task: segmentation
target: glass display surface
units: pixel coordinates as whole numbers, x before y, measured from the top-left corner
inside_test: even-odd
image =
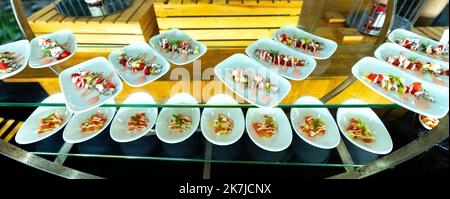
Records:
[[[33,154],[52,160],[59,156],[156,160],[190,162],[255,164],[355,168],[361,167],[389,153],[375,154],[358,147],[353,141],[370,148],[371,144],[366,136],[362,140],[348,140],[349,126],[345,133],[337,128],[331,128],[332,122],[337,124],[344,119],[338,117],[339,110],[351,109],[355,112],[371,109],[375,114],[365,117],[346,117],[344,122],[347,127],[353,122],[358,123],[359,128],[382,131],[370,125],[379,119],[386,127],[389,139],[400,130],[394,124],[417,123],[418,114],[412,113],[375,92],[353,77],[352,68],[363,57],[374,57],[375,50],[386,41],[386,35],[375,36],[358,34],[362,39],[357,42],[349,42],[338,36],[347,28],[344,23],[329,23],[326,13],[348,13],[353,1],[345,1],[337,7],[334,1],[320,0],[291,1],[301,5],[298,15],[279,14],[284,17],[295,18],[296,24],[283,24],[268,29],[270,34],[261,38],[273,39],[279,37],[274,33],[285,25],[292,25],[317,36],[331,40],[338,46],[329,57],[316,56],[314,70],[302,80],[287,79],[286,84],[280,85],[269,81],[276,79],[269,75],[283,73],[282,63],[269,68],[267,78],[257,83],[250,82],[262,77],[252,74],[246,74],[236,80],[235,71],[229,71],[225,79],[220,79],[213,69],[223,61],[236,54],[246,54],[246,47],[258,39],[204,39],[197,28],[183,28],[191,18],[187,17],[186,24],[179,24],[180,30],[193,34],[194,42],[188,37],[179,40],[157,37],[157,41],[180,45],[183,50],[164,52],[164,43],[149,43],[151,37],[139,38],[141,45],[146,45],[147,53],[126,50],[128,45],[120,43],[109,43],[110,39],[122,40],[118,35],[103,35],[106,43],[86,43],[85,35],[62,23],[59,28],[73,30],[78,41],[77,50],[71,58],[54,66],[35,69],[27,66],[23,71],[0,82],[0,88],[7,90],[0,95],[0,110],[5,113],[0,121],[21,113],[17,121],[23,122],[22,126],[33,125],[30,129],[42,128],[53,113],[66,107],[65,101],[44,101],[47,97],[60,93],[75,93],[82,96],[75,98],[85,104],[103,102],[92,109],[78,111],[83,117],[70,116],[75,124],[65,124],[64,118],[48,130],[44,134],[59,127],[60,123],[66,125],[49,136],[32,143],[20,144],[13,138],[9,138],[8,142]],[[277,91],[286,88],[290,84],[286,95],[271,109],[260,108],[257,115],[248,114],[258,106],[244,98],[255,98],[264,102],[266,96],[277,95]],[[352,157],[352,162],[344,161],[339,147],[320,148],[314,143],[334,133]],[[76,77],[87,73],[71,71],[71,76],[62,72],[83,65],[87,62],[102,56],[104,61],[116,61],[107,70],[101,71],[102,61],[83,69],[92,72],[88,80]],[[167,31],[171,17],[163,18],[157,10],[154,21],[159,27],[151,36]],[[281,52],[302,57],[315,53],[287,47],[292,41],[276,47],[284,50],[276,51],[277,56]],[[156,132],[159,119],[170,131],[168,137],[179,142],[169,144],[166,138]],[[297,103],[299,99],[307,95],[324,103]],[[278,151],[275,142],[289,138],[287,148]],[[231,143],[224,144],[229,133],[243,134]],[[324,122],[319,110],[329,110],[332,119]],[[222,29],[226,33],[247,28],[215,27],[213,32]],[[217,100],[214,104],[209,101],[221,93],[233,100]],[[80,134],[76,143],[69,144],[67,135]],[[120,70],[121,77],[109,78],[110,70]],[[123,75],[129,75],[144,84],[128,84],[133,78],[124,79]],[[33,118],[27,118],[35,111],[44,109],[48,111]],[[148,97],[143,100],[133,100],[131,96],[142,93]],[[348,85],[330,98],[326,96],[346,83]],[[244,23],[248,16],[228,16]],[[155,1],[155,4],[173,5],[175,1]],[[177,58],[189,62],[183,65],[173,64]],[[243,89],[250,89],[245,96],[233,91]],[[234,68],[249,68],[237,60]],[[393,150],[402,147],[393,137]],[[98,78],[93,86],[85,86],[86,82],[92,82],[92,78]],[[234,81],[233,90],[222,81]],[[243,114],[244,120],[233,120],[236,114]],[[111,127],[115,125],[123,131],[116,134]],[[266,27],[252,27],[247,30],[261,31]],[[136,0],[134,4],[145,5],[147,0]],[[302,117],[295,115],[304,111],[310,118]],[[290,69],[294,75],[297,66],[293,62]],[[111,27],[121,28],[124,24],[112,23]],[[287,131],[293,136],[287,138],[280,130]],[[171,98],[181,93],[191,97]],[[177,137],[189,131],[190,135],[182,139]],[[147,132],[133,135],[136,128]],[[375,132],[375,142],[387,141],[388,137],[378,140]],[[68,132],[68,125],[80,132]],[[421,125],[413,125],[413,131],[421,129]],[[352,103],[354,99],[360,99],[363,103]],[[147,81],[148,75],[155,75],[151,81]],[[256,94],[252,94],[251,87],[257,88]],[[202,128],[210,128],[207,136]],[[197,41],[206,46],[195,46]],[[60,150],[68,145],[71,150]],[[140,62],[135,67],[131,61]],[[83,133],[92,133],[96,135],[87,136]],[[165,69],[158,77],[159,69]],[[275,5],[284,5],[276,0]],[[155,65],[144,64],[152,61]],[[43,31],[35,36],[43,36]],[[110,55],[118,56],[111,60]],[[31,131],[24,134],[39,133]],[[129,9],[138,9],[131,5]],[[89,27],[82,30],[89,32]],[[279,39],[280,44],[286,41]],[[187,11],[186,15],[193,14]]]

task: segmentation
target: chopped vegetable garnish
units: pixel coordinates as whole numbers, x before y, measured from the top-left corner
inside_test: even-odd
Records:
[[[146,75],[156,75],[160,73],[161,73],[162,65],[159,64],[155,62],[153,63],[146,62],[144,58],[142,57],[132,57],[128,55],[124,52],[119,53],[119,62],[124,68],[125,69],[133,71],[131,72],[135,72],[144,71],[145,76]]]
[[[131,133],[140,131],[145,128],[146,128],[149,122],[147,117],[146,117],[145,113],[141,112],[140,113],[136,113],[133,117],[132,115],[130,119],[128,122],[128,133]]]
[[[190,128],[192,123],[191,118],[191,117],[186,115],[180,114],[173,114],[170,122],[169,129],[176,133],[182,133],[189,129]]]
[[[52,57],[57,59],[58,60],[64,59],[70,55],[71,55],[71,52],[68,51],[58,44],[56,40],[54,41],[50,39],[40,38],[39,41],[39,45],[41,48],[44,54],[44,57]]]
[[[87,119],[82,123],[81,127],[81,131],[84,133],[92,133],[99,130],[103,128],[106,121],[107,121],[107,117],[101,113],[99,112],[94,113],[89,119]]]
[[[80,71],[71,75],[72,79],[72,82],[76,87],[81,88],[86,88],[90,90],[97,90],[99,93],[107,96],[112,95],[116,92],[116,85],[112,84],[110,80],[105,78],[101,73],[92,72],[87,70],[82,70]]]
[[[294,48],[301,48],[301,49],[315,53],[315,52],[323,50],[325,48],[325,44],[322,42],[318,41],[314,39],[309,40],[308,38],[303,38],[296,36],[298,35],[290,36],[289,36],[285,33],[282,34],[277,36],[279,41],[286,45],[290,46]]]
[[[317,136],[323,135],[326,133],[326,129],[325,124],[321,119],[315,119],[313,116],[309,115],[304,118],[304,123],[300,124],[300,128],[304,134],[305,134],[308,139],[311,139]]]
[[[260,137],[270,138],[275,134],[277,133],[277,125],[273,118],[274,117],[272,117],[268,115],[264,115],[262,121],[253,123],[253,125],[252,125],[255,131],[258,135]]]
[[[0,74],[4,74],[13,72],[19,68],[19,66],[17,63],[15,56],[10,52],[0,52]]]
[[[232,132],[233,126],[233,120],[232,120],[221,113],[220,114],[219,112],[218,117],[213,123],[214,132],[220,135],[226,135]]]
[[[418,99],[427,102],[435,102],[435,98],[426,90],[422,88],[422,84],[419,82],[413,82],[410,86],[405,85],[405,81],[403,78],[389,74],[381,74],[367,73],[362,75],[369,83],[376,84],[387,90],[396,92],[399,94],[408,94],[414,96]]]
[[[40,127],[38,131],[38,134],[42,134],[53,130],[61,126],[62,123],[64,119],[63,118],[58,116],[57,113],[51,113],[50,115],[46,117],[41,119],[40,124],[41,122]]]
[[[367,143],[371,143],[375,141],[374,134],[362,120],[356,118],[352,118],[350,123],[348,127],[347,128],[347,134],[348,132],[350,138],[353,139],[357,139]]]

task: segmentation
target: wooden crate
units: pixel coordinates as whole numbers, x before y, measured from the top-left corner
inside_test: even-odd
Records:
[[[135,2],[128,8],[120,12],[110,15],[102,17],[66,17],[57,13],[52,4],[40,10],[29,17],[28,20],[31,28],[37,36],[53,32],[64,29],[70,29],[75,33],[78,43],[83,44],[129,44],[138,41],[148,41],[153,35],[158,34],[158,30],[153,5],[153,0],[135,0]]]
[[[244,47],[256,40],[262,37],[271,37],[274,31],[284,25],[298,25],[300,15],[303,2],[298,0],[283,1],[261,0],[156,0],[154,4],[157,21],[160,32],[166,31],[172,28],[177,28],[185,31],[193,37],[209,46],[240,46]]]

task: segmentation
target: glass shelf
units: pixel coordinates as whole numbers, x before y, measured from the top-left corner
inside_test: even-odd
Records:
[[[115,101],[120,103],[112,104],[104,104],[99,107],[116,107],[120,108],[124,107],[131,108],[150,108],[154,107],[161,108],[190,108],[194,107],[205,108],[258,108],[251,104],[225,105],[218,105],[196,104],[185,104],[181,105],[177,104],[163,104],[163,101],[159,104],[121,104],[120,101],[124,101],[123,99]],[[400,106],[396,104],[325,104],[321,105],[307,104],[280,104],[273,108],[280,108],[284,109],[289,108],[385,108],[389,109],[396,108],[400,108]],[[67,106],[63,103],[46,103],[8,102],[0,102],[0,107],[40,107],[38,106],[47,107],[64,107]]]
[[[116,142],[110,138],[109,125],[102,133],[87,141],[72,145],[65,143],[62,137],[63,129],[48,138],[32,144],[22,145],[15,143],[14,139],[9,139],[10,143],[35,155],[40,156],[52,161],[61,156],[88,158],[128,159],[187,162],[240,164],[284,165],[293,166],[342,168],[342,170],[357,169],[383,156],[366,153],[349,142],[340,134],[342,142],[354,162],[346,162],[338,148],[327,150],[317,148],[303,141],[292,128],[293,138],[292,144],[286,149],[280,152],[271,152],[263,150],[253,143],[246,131],[237,143],[227,146],[217,146],[207,141],[199,128],[189,139],[177,144],[167,144],[159,140],[155,134],[154,129],[138,140],[127,143]],[[301,96],[312,96],[319,99],[332,92],[351,75],[351,67],[363,57],[372,56],[379,40],[386,39],[377,37],[364,35],[363,41],[356,44],[350,44],[340,41],[336,34],[337,29],[346,27],[342,24],[328,24],[323,18],[325,12],[339,12],[345,15],[353,1],[346,1],[347,5],[342,5],[330,0],[305,0],[298,26],[324,38],[335,40],[338,44],[337,51],[327,60],[317,60],[317,65],[313,73],[303,81],[291,81],[292,89],[285,98],[277,107],[282,109],[288,117],[291,108],[328,108],[334,117],[338,108],[372,108],[382,120],[393,137],[404,130],[398,128],[407,126],[411,132],[422,129],[417,120],[417,116],[375,93],[358,81],[353,82],[341,92],[322,105],[298,105],[292,104]],[[171,65],[169,72],[156,81],[138,88],[130,87],[123,81],[124,89],[114,100],[114,104],[105,104],[101,107],[134,108],[147,108],[151,107],[162,108],[172,107],[185,108],[241,108],[245,113],[247,109],[256,107],[236,95],[214,76],[213,67],[235,53],[245,53],[245,46],[225,46],[209,45],[207,53],[196,62],[181,66]],[[36,69],[26,68],[21,73],[0,82],[0,88],[13,91],[0,93],[0,116],[7,115],[17,116],[15,121],[23,121],[38,107],[64,107],[65,103],[41,103],[47,96],[60,92],[58,75],[48,68]],[[109,53],[126,45],[113,44],[79,44],[77,53],[69,60],[53,67],[57,73],[93,58],[101,56],[108,57]],[[199,105],[173,105],[164,103],[173,95],[182,92],[189,93],[197,99]],[[146,92],[152,95],[157,103],[151,104],[125,104],[125,100],[131,93]],[[209,98],[218,93],[228,94],[238,101],[239,105],[205,105]],[[349,98],[359,98],[368,104],[340,104]],[[28,91],[39,90],[37,95],[27,97]],[[394,148],[402,147],[395,138]],[[20,85],[20,90],[10,89]],[[71,149],[65,152],[65,148]]]
[[[35,155],[39,155],[52,161],[58,156],[93,158],[124,159],[131,159],[188,162],[219,163],[246,164],[278,165],[295,166],[325,167],[356,168],[361,167],[367,164],[367,160],[359,160],[355,158],[353,164],[347,164],[343,163],[336,148],[328,150],[317,148],[303,141],[295,132],[292,128],[293,138],[291,145],[286,149],[280,152],[269,152],[258,147],[249,137],[246,130],[243,135],[236,143],[226,146],[219,146],[208,142],[203,136],[199,127],[194,134],[186,140],[180,143],[174,144],[168,144],[163,142],[158,139],[153,128],[148,134],[141,138],[132,142],[124,143],[115,142],[110,136],[110,124],[105,130],[95,137],[84,142],[72,145],[70,151],[60,151],[66,144],[62,138],[63,129],[51,136],[45,139],[35,143],[23,145],[17,144],[13,139],[9,142]],[[311,105],[287,105],[279,105],[284,111],[286,115],[289,115],[290,108],[311,108],[315,107],[328,108],[335,118],[336,109],[346,107],[372,108],[380,117],[391,110],[397,110],[398,105],[390,104],[343,105],[339,104]],[[14,109],[21,107],[21,113],[32,112],[36,106],[48,106],[61,107],[65,104],[21,103],[0,103],[0,108],[4,106]],[[134,108],[145,107],[169,107],[169,106],[158,104],[117,104],[103,105],[107,107],[130,107]],[[254,106],[247,104],[241,104],[234,106],[224,106],[184,105],[179,107],[218,107],[229,108],[233,107],[242,108],[245,116],[246,109]],[[357,155],[361,153],[368,153],[353,146],[351,150]],[[342,135],[340,139],[348,145],[352,145]],[[376,154],[371,160],[381,157]]]

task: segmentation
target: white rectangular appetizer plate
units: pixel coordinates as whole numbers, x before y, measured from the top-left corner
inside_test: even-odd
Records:
[[[352,68],[352,72],[355,77],[368,87],[379,94],[388,99],[396,103],[405,108],[417,113],[428,116],[433,117],[440,118],[444,117],[447,113],[449,109],[449,96],[448,92],[444,92],[440,89],[429,83],[421,80],[412,76],[405,75],[403,72],[398,70],[390,65],[375,58],[369,57],[365,57],[356,63]],[[414,82],[421,82],[424,89],[428,90],[431,95],[434,96],[436,101],[433,103],[428,103],[430,108],[423,108],[416,105],[414,101],[412,96],[406,101],[397,94],[393,92],[386,91],[382,88],[376,84],[372,84],[364,80],[362,76],[365,73],[390,74],[401,77],[405,79],[405,84],[410,85]]]
[[[29,62],[29,66],[32,68],[42,68],[51,66],[56,65],[65,61],[69,59],[76,53],[77,49],[77,42],[75,37],[72,31],[68,30],[63,30],[49,34],[39,36],[31,40],[30,46],[31,50]],[[42,50],[38,43],[40,38],[50,39],[56,42],[71,53],[70,55],[60,60],[56,60],[55,58],[44,58]]]
[[[238,53],[233,55],[221,62],[215,66],[214,71],[218,78],[230,89],[236,93],[236,94],[245,99],[252,104],[259,107],[264,107],[269,108],[277,106],[288,94],[291,88],[290,82],[279,75],[275,73],[270,71],[265,67],[256,61],[250,58],[243,54]],[[277,94],[269,94],[269,98],[272,99],[266,103],[262,102],[261,98],[263,93],[259,92],[257,96],[252,96],[251,91],[247,88],[242,89],[232,80],[231,71],[235,68],[239,67],[247,71],[251,71],[254,73],[258,73],[264,76],[277,84],[279,89]]]
[[[93,138],[101,133],[106,129],[113,119],[116,112],[116,107],[100,107],[98,108],[92,109],[83,113],[75,114],[67,125],[63,132],[63,138],[65,142],[73,144],[78,143],[84,142]],[[94,114],[96,113],[99,112],[104,115],[107,119],[102,128],[97,131],[93,132],[82,132],[82,129],[81,129],[83,122],[90,118]],[[113,100],[107,102],[110,104],[114,104]]]
[[[125,47],[121,49],[116,50],[110,53],[109,58],[108,58],[114,67],[118,75],[129,85],[133,87],[138,87],[143,86],[152,82],[158,79],[164,75],[168,72],[170,68],[170,64],[160,55],[156,52],[145,42],[141,41],[142,42],[136,42]],[[120,52],[125,52],[128,56],[135,57],[144,56],[146,62],[151,64],[150,61],[156,56],[156,62],[162,66],[160,74],[155,75],[147,75],[149,76],[144,75],[143,70],[135,74],[132,73],[131,70],[123,70],[123,66],[119,62],[119,56]]]
[[[398,45],[391,43],[384,43],[376,49],[375,54],[374,52],[375,57],[383,61],[387,62],[387,58],[391,55],[398,57],[402,52],[405,57],[409,58],[413,57],[417,57],[417,61],[425,62],[429,62],[434,64],[438,64],[445,70],[449,69],[448,63],[442,62],[414,52],[408,50]],[[434,78],[429,74],[424,75],[420,76],[412,71],[408,70],[405,71],[405,75],[409,75],[413,76],[447,90],[449,89],[449,76],[443,76],[438,78]],[[403,71],[403,70],[395,66],[390,65],[398,70]]]
[[[194,61],[199,58],[206,53],[207,49],[207,47],[203,44],[193,39],[186,33],[178,29],[171,29],[167,31],[153,37],[149,40],[149,43],[155,50],[157,52],[170,62],[176,65],[184,65]],[[189,55],[187,60],[185,61],[182,60],[183,55],[179,56],[176,60],[170,57],[170,53],[166,53],[162,52],[160,47],[158,43],[164,37],[170,40],[180,40],[185,41],[192,40],[193,45],[195,46],[199,46],[199,53],[195,55]]]
[[[194,134],[200,122],[200,108],[162,108],[156,122],[156,128],[155,126],[156,135],[160,140],[166,143],[171,144],[183,142]],[[171,121],[171,117],[175,114],[182,114],[187,116],[191,118],[191,126],[183,132],[179,133],[174,132],[169,128]],[[181,104],[190,105],[197,105],[198,103],[194,97],[188,93],[179,93],[170,97],[166,103],[166,104],[171,105],[183,105]]]
[[[274,40],[281,43],[278,39],[278,35],[280,35],[284,33],[288,36],[292,36],[303,37],[310,39],[315,39],[315,40],[323,42],[325,46],[325,48],[317,53],[307,52],[302,50],[298,48],[294,48],[295,50],[300,51],[314,57],[316,59],[327,59],[333,55],[337,48],[337,43],[329,39],[323,38],[313,34],[309,33],[294,26],[288,25],[286,25],[277,30],[272,36],[273,40]]]
[[[67,69],[62,72],[59,77],[60,86],[65,97],[68,110],[74,113],[79,113],[91,110],[104,104],[109,100],[114,98],[123,90],[123,85],[119,76],[115,72],[114,68],[111,64],[106,58],[102,57],[98,57],[89,60]],[[82,94],[87,88],[78,89],[72,82],[71,75],[79,71],[80,70],[88,70],[94,72],[102,73],[106,79],[111,74],[111,83],[115,85],[116,91],[113,95],[107,96],[99,94],[96,90],[87,95],[83,97]],[[88,103],[89,100],[97,97],[99,96],[98,100],[91,100],[96,102],[94,103]]]
[[[44,139],[53,135],[63,128],[68,122],[71,119],[72,115],[65,107],[57,107],[39,106],[27,119],[20,128],[17,133],[15,137],[15,141],[19,144],[30,144]],[[60,126],[54,129],[41,134],[38,133],[41,125],[41,119],[48,117],[51,113],[56,113],[63,120]],[[48,97],[41,102],[43,103],[65,103],[64,97],[62,93],[57,93]]]
[[[112,122],[110,129],[110,136],[114,141],[124,143],[134,141],[146,135],[153,127],[156,123],[156,121],[158,114],[158,108],[146,108],[142,107],[138,108],[132,107],[134,108],[122,107],[117,112]],[[127,97],[123,103],[124,104],[156,104],[155,100],[151,95],[146,92],[135,92]],[[129,132],[128,126],[129,128],[128,122],[132,116],[140,112],[145,113],[148,123],[146,127],[139,131]]]
[[[371,153],[378,154],[387,154],[391,152],[393,148],[393,143],[390,134],[381,120],[378,116],[372,109],[368,108],[338,108],[336,118],[339,128],[343,136],[350,142],[360,148]],[[362,141],[350,138],[347,128],[350,123],[352,118],[359,118],[364,122],[374,135],[375,141],[371,143],[366,143]],[[358,99],[348,99],[341,104],[368,104]]]
[[[252,141],[259,147],[265,150],[272,152],[279,152],[284,150],[290,146],[292,142],[293,137],[292,130],[289,120],[284,112],[281,108],[248,108],[246,115],[246,127],[247,133]],[[253,127],[253,123],[259,122],[263,119],[264,115],[267,115],[273,118],[273,119],[276,124],[276,129],[277,133],[272,135],[270,138],[263,137],[259,137],[254,128]]]
[[[398,39],[403,39],[407,38],[414,39],[419,39],[420,43],[428,43],[431,45],[436,46],[442,44],[437,41],[424,37],[410,31],[403,29],[396,29],[389,34],[388,39],[389,40],[394,43],[396,43],[395,41]],[[448,54],[445,59],[441,57],[431,57],[425,53],[420,52],[416,52],[428,57],[439,60],[440,61],[449,63],[448,62]],[[445,44],[447,49],[449,48],[448,44]],[[409,50],[410,49],[405,48],[405,49]]]
[[[241,108],[204,108],[202,112],[200,125],[203,136],[210,142],[216,145],[223,146],[230,145],[238,141],[242,136],[244,132],[245,126],[245,119]],[[228,134],[219,134],[215,132],[212,124],[217,120],[219,114],[222,114],[230,119],[232,123],[232,131]],[[228,95],[224,94],[217,94],[212,97],[208,100],[207,105],[238,105],[238,102],[232,97]]]
[[[246,54],[250,57],[256,60],[268,68],[272,71],[277,73],[289,79],[294,80],[302,80],[308,77],[314,70],[316,66],[316,60],[309,56],[294,50],[286,46],[279,42],[274,41],[266,38],[261,38],[246,48]],[[284,66],[279,66],[281,65],[276,66],[266,62],[262,60],[254,53],[256,49],[271,50],[275,50],[282,54],[288,55],[299,58],[301,60],[306,60],[306,66],[300,66],[292,67],[294,66],[287,67],[287,71],[283,71]]]
[[[5,73],[5,74],[0,73],[0,80],[13,76],[19,73],[20,72],[27,66],[30,54],[30,45],[28,40],[21,40],[19,41],[18,41],[6,44],[0,46],[0,52],[8,52],[15,53],[14,56],[18,62],[17,64],[19,68],[9,73]]]
[[[334,148],[339,144],[340,140],[339,131],[335,121],[329,110],[326,108],[292,108],[290,112],[290,117],[292,126],[297,135],[304,141],[309,144],[316,147],[323,149],[330,149]],[[326,129],[326,133],[324,135],[320,135],[316,137],[310,138],[307,137],[300,127],[301,124],[304,123],[306,116],[312,116],[323,121]],[[324,104],[320,100],[314,97],[310,96],[303,96],[298,98],[294,104]]]

